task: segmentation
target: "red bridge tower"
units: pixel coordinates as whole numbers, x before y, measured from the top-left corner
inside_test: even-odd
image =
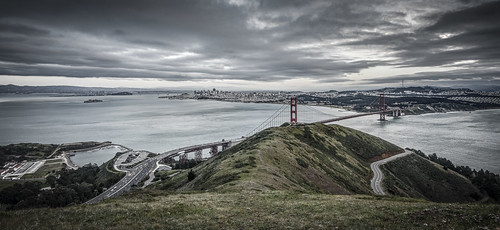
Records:
[[[296,97],[292,97],[291,99],[290,106],[290,123],[293,124],[297,123],[297,99]]]
[[[380,94],[380,121],[385,121],[386,113],[385,96],[385,94]]]

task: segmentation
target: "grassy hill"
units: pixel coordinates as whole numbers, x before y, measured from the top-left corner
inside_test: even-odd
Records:
[[[480,200],[484,197],[477,188],[468,179],[453,171],[445,169],[441,166],[415,154],[410,155],[390,162],[381,167],[384,174],[384,187],[388,193],[399,196],[423,198],[438,202],[468,202]]]
[[[193,168],[194,178],[188,179],[189,169],[146,190],[136,190],[123,196],[92,205],[74,205],[69,207],[53,209],[42,208],[0,212],[0,223],[3,229],[239,229],[422,229],[500,229],[500,205],[472,203],[436,203],[422,199],[387,196],[373,196],[369,183],[371,176],[369,165],[371,161],[403,151],[398,147],[371,135],[340,126],[307,125],[299,126],[271,128],[252,137],[244,142]],[[391,190],[402,190],[404,196],[427,197],[414,181],[419,181],[424,185],[440,167],[411,156],[396,162],[396,166],[388,164],[387,170],[396,174],[386,186]],[[445,180],[450,180],[445,189],[456,189],[457,175],[438,175],[434,186]],[[396,170],[409,164],[417,164],[406,169],[425,176],[413,178]],[[411,188],[401,189],[403,183]]]
[[[279,191],[258,192],[221,193],[171,194],[157,190],[155,191],[135,193],[93,205],[77,205],[65,208],[49,209],[45,208],[13,211],[9,212],[0,212],[0,222],[3,230],[14,229],[121,229],[318,229],[498,229],[500,225],[500,205],[464,204],[445,204],[405,198],[379,197],[359,195],[304,194]]]
[[[232,191],[251,190],[258,191],[281,190],[307,192],[317,192],[335,194],[372,194],[370,185],[371,171],[368,164],[374,159],[381,158],[383,154],[388,155],[402,152],[402,149],[381,139],[356,130],[336,125],[328,126],[320,124],[270,128],[261,132],[237,146],[230,149],[194,168],[193,171],[196,176],[192,181],[188,180],[187,171],[156,187],[173,191]]]

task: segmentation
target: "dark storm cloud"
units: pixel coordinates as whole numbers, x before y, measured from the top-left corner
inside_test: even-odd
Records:
[[[346,43],[346,45],[352,45],[365,46],[370,45],[383,46],[397,53],[397,58],[392,64],[402,67],[463,67],[463,71],[448,71],[444,73],[423,73],[415,75],[407,75],[374,80],[378,82],[390,82],[391,79],[399,81],[403,79],[424,80],[432,80],[455,79],[468,76],[465,78],[484,77],[483,68],[493,68],[498,71],[487,73],[488,77],[500,77],[500,72],[497,67],[500,62],[500,16],[500,1],[489,2],[465,9],[430,15],[426,19],[433,19],[434,23],[409,33],[403,33],[373,37],[358,41]]]
[[[24,25],[8,23],[0,23],[0,29],[3,33],[7,33],[23,35],[28,36],[41,36],[50,34],[50,32],[46,30],[39,29]]]
[[[9,75],[59,76],[82,77],[131,77],[160,78],[173,81],[192,81],[218,79],[252,80],[267,82],[298,78],[310,78],[324,83],[357,80],[346,76],[368,68],[382,65],[407,66],[414,67],[452,65],[457,62],[472,59],[471,68],[486,68],[499,63],[498,34],[498,2],[442,0],[438,1],[422,0],[407,2],[391,0],[311,1],[298,1],[180,0],[158,1],[151,0],[141,1],[130,0],[114,1],[7,0],[0,2],[0,74]],[[438,36],[452,35],[443,39]]]
[[[419,82],[422,81],[453,81],[457,82],[462,81],[473,81],[482,82],[488,84],[493,83],[491,82],[498,83],[500,80],[496,77],[500,75],[500,71],[462,71],[447,71],[444,77],[442,72],[422,72],[409,75],[403,75],[394,77],[373,79],[367,80],[366,79],[366,83],[375,84],[383,84],[387,83],[400,82],[404,79],[406,82],[413,81]]]
[[[500,2],[493,2],[459,11],[447,13],[440,17],[438,21],[434,24],[417,32],[417,41],[399,47],[404,51],[401,56],[406,59],[413,59],[407,63],[410,65],[426,66],[450,64],[461,61],[468,60],[478,60],[482,62],[500,63],[500,23]]]

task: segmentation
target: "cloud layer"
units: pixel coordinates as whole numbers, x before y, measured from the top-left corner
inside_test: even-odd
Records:
[[[350,84],[383,84],[402,80],[453,81],[463,80],[497,84],[499,80],[500,47],[500,1],[419,0],[415,1],[380,0],[321,1],[282,0],[272,1],[216,0],[177,0],[161,1],[149,0],[141,1],[129,0],[113,1],[7,0],[0,3],[0,75],[89,77],[124,78],[155,78],[173,82],[186,82],[228,80],[239,80],[255,82],[279,82],[292,79],[308,79],[319,84],[337,83]],[[378,74],[369,70],[382,67],[387,69],[388,73]],[[412,74],[400,74],[406,68],[412,69]]]

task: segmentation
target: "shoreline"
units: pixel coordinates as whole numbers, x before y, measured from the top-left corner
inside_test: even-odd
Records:
[[[182,100],[203,101],[208,101],[221,102],[232,103],[255,104],[267,104],[278,105],[289,104],[289,102],[283,103],[278,102],[250,101],[225,100],[221,99],[207,99],[185,98],[169,98],[166,96],[160,96],[159,99],[175,100],[184,101]],[[443,114],[447,113],[456,112],[470,112],[477,111],[496,110],[500,110],[500,106],[496,107],[486,108],[476,108],[468,110],[460,109],[462,110],[445,109],[439,110],[441,111],[436,110],[427,112],[415,113],[407,113],[404,111],[410,111],[401,108],[405,115],[421,115],[441,113]],[[301,105],[313,106],[338,109],[342,109],[349,112],[361,113],[372,112],[377,112],[375,111],[367,111],[355,110],[347,106],[331,105],[309,104],[298,104]],[[425,106],[430,106],[429,104]]]

